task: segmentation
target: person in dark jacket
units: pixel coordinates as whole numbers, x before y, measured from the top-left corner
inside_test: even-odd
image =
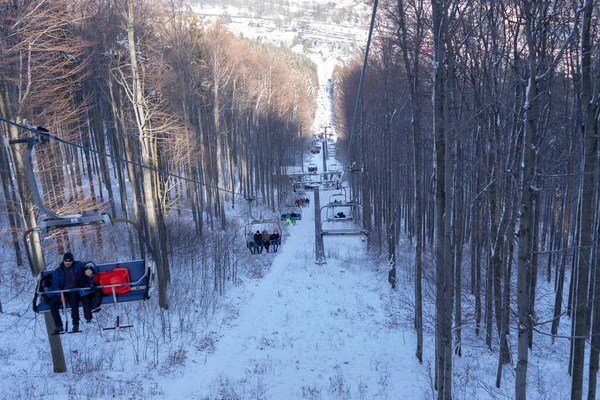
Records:
[[[269,253],[270,246],[271,242],[270,241],[270,237],[269,233],[265,230],[263,230],[262,235],[263,245],[266,250],[267,253]]]
[[[271,244],[273,247],[273,251],[276,253],[280,244],[280,235],[278,230],[276,229],[275,228],[273,234],[270,235],[270,240]]]
[[[92,314],[100,311],[102,302],[102,291],[95,288],[99,281],[98,276],[98,271],[96,267],[93,263],[87,263],[84,268],[84,273],[81,274],[79,285],[80,289],[79,293],[80,295],[84,313],[84,317],[87,323],[91,323],[93,318]]]
[[[255,247],[254,236],[252,232],[250,230],[247,235],[247,246],[250,250],[252,254],[255,254]]]
[[[263,237],[260,231],[258,229],[254,235],[254,239],[256,246],[256,252],[258,253],[262,253],[263,247]]]
[[[69,303],[71,307],[72,323],[73,321],[72,331],[77,332],[79,329],[79,303],[80,297],[79,287],[86,265],[90,264],[95,267],[92,263],[88,263],[79,261],[75,261],[72,253],[68,252],[63,255],[63,260],[59,266],[52,272],[52,284],[50,288],[51,292],[66,290],[71,290],[64,293],[65,298]],[[57,293],[48,293],[47,295],[50,300],[49,304],[51,312],[55,325],[54,335],[65,332],[59,310],[61,306],[61,297],[60,292]]]

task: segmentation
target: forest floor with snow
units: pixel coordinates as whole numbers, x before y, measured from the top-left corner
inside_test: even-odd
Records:
[[[406,238],[398,246],[398,287],[394,291],[387,282],[388,266],[384,259],[375,258],[360,237],[325,238],[326,265],[315,264],[314,198],[296,226],[284,227],[284,242],[277,253],[250,254],[243,245],[243,234],[236,237],[240,249],[231,249],[240,267],[237,281],[230,283],[222,295],[214,293],[210,282],[198,281],[198,259],[172,259],[171,309],[167,312],[159,310],[155,296],[147,302],[122,306],[121,312],[135,327],[116,331],[104,331],[99,328],[113,324],[114,311],[107,307],[98,315],[95,324],[82,326],[84,333],[61,336],[68,372],[54,375],[43,317],[31,312],[31,298],[35,289],[28,270],[16,269],[8,260],[0,264],[0,298],[4,307],[0,319],[0,378],[3,388],[0,399],[237,399],[242,400],[335,399],[373,399],[416,400],[437,398],[432,384],[434,359],[433,264],[431,254],[425,256],[424,287],[424,356],[422,365],[415,356],[416,336],[413,328],[414,300],[414,248]],[[498,343],[493,342],[491,351],[484,343],[484,334],[475,337],[474,307],[472,295],[463,293],[462,357],[454,356],[453,399],[514,399],[514,364],[504,367],[501,388],[496,388]],[[568,399],[570,392],[570,379],[567,373],[569,341],[536,333],[528,371],[528,398],[533,399]],[[539,281],[537,320],[551,320],[553,289],[549,284]],[[327,123],[331,115],[329,99],[322,84],[317,123]],[[103,252],[119,255],[118,243],[107,241]],[[568,318],[562,318],[560,335],[568,336],[570,329]],[[512,354],[516,358],[516,331],[509,337]],[[320,77],[329,75],[333,65],[320,65]],[[321,192],[321,204],[326,204],[332,192]],[[321,154],[306,159],[321,166]],[[540,331],[550,330],[545,324]]]

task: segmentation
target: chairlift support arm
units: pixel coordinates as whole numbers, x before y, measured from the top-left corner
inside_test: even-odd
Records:
[[[51,218],[56,219],[63,219],[68,221],[72,219],[77,219],[82,217],[82,214],[66,215],[61,215],[54,212],[45,205],[40,195],[36,180],[34,174],[32,160],[32,155],[34,151],[34,147],[36,144],[45,145],[49,142],[50,138],[49,134],[38,129],[36,136],[24,139],[18,139],[9,141],[10,144],[26,143],[27,147],[26,154],[24,158],[24,162],[26,169],[26,174],[31,190],[34,203],[35,203],[42,212]],[[62,225],[68,225],[71,223],[67,222]]]

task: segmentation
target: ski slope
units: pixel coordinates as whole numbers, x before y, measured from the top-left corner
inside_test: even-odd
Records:
[[[261,258],[266,272],[263,279],[252,282],[245,297],[233,298],[230,306],[236,309],[237,318],[227,321],[216,334],[219,339],[209,351],[201,350],[192,355],[182,375],[175,379],[169,377],[159,382],[165,394],[164,398],[195,399],[205,398],[242,399],[333,399],[337,398],[356,399],[367,398],[422,399],[425,371],[414,355],[416,340],[412,331],[401,328],[385,302],[388,297],[381,294],[389,289],[373,271],[373,264],[366,256],[366,243],[361,237],[337,237],[325,238],[326,265],[315,265],[315,226],[314,193],[308,192],[311,201],[309,208],[303,208],[302,220],[288,229],[288,235],[277,253],[264,253],[251,256]],[[314,133],[318,133],[321,126],[333,126],[330,97],[326,89],[326,83],[332,72],[335,59],[318,62],[320,87]],[[313,162],[322,170],[322,153],[306,158],[305,169]],[[321,206],[325,205],[333,191],[320,190]],[[334,159],[330,159],[330,163],[340,163]]]
[[[252,257],[263,257],[267,271],[265,277],[248,288],[251,293],[246,304],[237,304],[239,316],[221,328],[213,354],[198,351],[189,361],[183,375],[175,379],[169,377],[160,383],[167,399],[242,398],[298,399],[303,398],[370,398],[385,394],[382,398],[407,399],[423,398],[419,372],[422,368],[414,356],[414,340],[412,332],[400,331],[385,313],[384,297],[380,296],[382,284],[367,267],[368,261],[361,256],[366,245],[358,237],[325,239],[326,254],[338,253],[336,259],[328,258],[326,265],[316,265],[314,261],[315,235],[313,200],[311,195],[311,206],[303,210],[303,219],[289,230],[289,236],[276,254],[263,252]]]

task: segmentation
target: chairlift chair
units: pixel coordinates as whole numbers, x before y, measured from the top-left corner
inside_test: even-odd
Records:
[[[323,206],[320,211],[321,213],[325,208],[328,216],[322,221],[320,233],[323,237],[344,236],[368,236],[368,231],[363,227],[365,226],[364,222],[360,219],[362,212],[360,204],[353,202],[347,202],[343,203],[334,203]],[[352,227],[344,226],[344,228],[331,227],[326,227],[325,224],[332,222],[347,222],[352,224]],[[335,218],[335,209],[345,208],[349,210],[349,214],[342,217]]]
[[[324,237],[343,236],[368,236],[368,230],[360,228],[354,229],[322,229],[320,234]]]
[[[331,180],[326,180],[322,181],[322,186],[323,190],[331,190],[335,189],[335,182]]]
[[[283,236],[283,232],[281,226],[278,221],[274,219],[270,219],[258,220],[255,219],[246,224],[244,230],[244,235],[246,243],[246,247],[254,254],[256,249],[256,244],[254,240],[254,235],[257,231],[261,233],[266,230],[269,234],[273,233],[276,228],[279,233],[280,237],[278,242],[275,246],[280,246],[282,241]],[[250,234],[253,237],[250,240]]]
[[[286,222],[288,218],[292,218],[293,216],[298,222],[298,220],[302,220],[302,208],[297,206],[287,206],[283,213],[281,214],[280,221],[282,222]]]
[[[329,196],[329,204],[334,203],[343,203],[347,202],[347,194],[345,188],[342,187],[338,193],[335,193]]]
[[[323,208],[326,208],[326,216],[325,220],[328,222],[339,222],[354,221],[354,215],[359,213],[358,207],[359,207],[358,203],[344,202],[335,202],[328,204]]]
[[[118,268],[127,270],[126,274],[129,278],[129,282],[118,282],[112,283],[109,276],[106,284],[102,284],[95,286],[95,290],[101,290],[103,294],[102,299],[102,305],[114,304],[116,315],[115,326],[103,328],[105,330],[112,330],[132,327],[134,325],[121,325],[118,309],[119,304],[130,302],[143,301],[150,299],[149,291],[151,287],[154,271],[154,262],[143,259],[138,260],[107,263],[96,265],[102,283],[102,274],[115,272]],[[36,290],[33,300],[33,311],[40,313],[50,312],[50,304],[44,298],[49,294],[59,294],[61,298],[62,308],[65,324],[68,326],[67,310],[71,308],[65,297],[65,293],[88,289],[90,288],[78,288],[55,291],[47,291],[43,286],[44,279],[52,275],[53,270],[45,270],[40,273],[36,280]]]
[[[96,212],[68,215],[62,215],[55,212],[46,206],[39,192],[33,169],[32,158],[34,151],[35,145],[46,145],[52,137],[45,129],[39,128],[33,131],[37,136],[28,138],[9,141],[10,144],[27,143],[27,150],[24,159],[25,171],[34,202],[38,208],[46,216],[39,219],[38,226],[27,230],[23,235],[23,239],[31,267],[34,263],[30,251],[31,235],[36,232],[40,234],[49,233],[54,229],[63,228],[69,228],[93,225],[110,226],[114,222],[127,222],[131,224],[139,231],[137,224],[130,220],[124,219],[111,220],[110,214]],[[120,325],[118,310],[118,303],[145,300],[149,299],[149,291],[151,287],[154,268],[152,263],[142,259],[141,260],[120,262],[119,265],[128,270],[131,281],[104,287],[112,292],[112,295],[103,295],[102,304],[114,304],[117,314],[115,327],[106,329],[114,329],[130,327]],[[42,287],[43,278],[51,274],[53,270],[43,270],[36,278],[36,283],[33,301],[33,311],[42,313],[50,311],[49,304],[43,300],[43,295],[52,293]],[[57,291],[63,300],[63,311],[64,315],[71,306],[64,303],[66,292],[90,288],[77,288],[75,289]],[[115,263],[96,266],[106,271]],[[127,292],[127,295],[117,294],[117,292]],[[117,290],[116,287],[126,288],[126,290]],[[68,318],[65,322],[68,328]]]

